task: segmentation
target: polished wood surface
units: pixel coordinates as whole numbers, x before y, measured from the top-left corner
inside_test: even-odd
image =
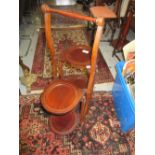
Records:
[[[51,14],[44,14],[45,26],[45,33],[47,44],[48,47],[50,51],[51,59],[52,61],[51,62],[53,77],[55,79],[57,75],[57,70],[56,72],[57,68],[56,70],[57,63],[57,59],[55,59],[55,51],[54,46],[53,39],[51,35],[52,35],[51,28]]]
[[[65,133],[70,132],[73,125],[76,121],[74,121],[75,112],[74,110],[81,100],[85,95],[86,101],[82,100],[80,115],[81,122],[83,121],[88,110],[88,106],[91,95],[93,90],[97,56],[98,55],[99,45],[101,37],[104,24],[104,18],[94,18],[82,15],[77,13],[73,13],[61,10],[50,8],[44,3],[41,8],[44,14],[45,24],[45,31],[48,48],[50,49],[52,64],[54,69],[53,73],[55,79],[57,76],[56,69],[58,65],[56,56],[55,55],[55,51],[52,37],[51,24],[52,13],[55,13],[72,18],[89,21],[93,22],[97,25],[97,29],[92,50],[86,45],[73,46],[61,53],[65,53],[60,61],[64,61],[64,60],[77,67],[82,67],[90,65],[90,71],[87,88],[83,88],[83,84],[86,84],[85,80],[78,79],[72,79],[68,80],[63,78],[59,80],[53,80],[49,85],[44,91],[41,97],[42,104],[45,109],[52,114],[56,114],[58,116],[51,116],[54,118],[51,118],[52,130],[58,133]],[[68,121],[65,127],[62,121],[67,119]],[[81,87],[78,86],[82,83]],[[63,130],[64,127],[66,130]],[[70,122],[74,122],[73,124]],[[72,125],[68,125],[71,123]]]
[[[82,90],[76,87],[75,85],[68,81],[62,80],[54,80],[44,91],[44,92],[41,97],[43,107],[49,112],[56,114],[64,114],[74,109],[76,105],[77,105],[83,94]]]
[[[114,11],[109,8],[110,7],[104,6],[95,6],[90,8],[90,12],[91,12],[93,16],[97,18],[102,17],[106,19],[112,18],[116,18],[117,16]]]
[[[75,85],[77,87],[85,91],[86,93],[85,89],[86,91],[88,84],[88,77],[87,77],[84,75],[68,75],[70,76],[66,76],[61,79],[63,79],[69,81]]]
[[[90,76],[89,79],[88,86],[86,94],[86,103],[84,104],[82,104],[81,115],[81,121],[83,120],[88,111],[88,105],[91,98],[92,93],[94,84],[94,80],[96,69],[97,58],[99,49],[99,45],[103,30],[103,26],[98,26],[97,29],[94,42],[92,51],[91,62]]]
[[[67,134],[73,131],[73,130],[76,126],[79,121],[78,116],[78,114],[74,111],[70,111],[72,112],[68,112],[67,114],[59,116],[60,117],[56,116],[53,116],[49,118],[49,125],[52,130],[56,133],[62,135]]]
[[[65,60],[66,61],[72,65],[73,66],[79,68],[83,68],[84,66],[84,68],[88,65],[90,65],[91,61],[90,63],[91,57],[91,51],[90,47],[89,47],[85,45],[75,45],[77,46],[69,47],[71,48],[65,50],[63,56]]]
[[[105,40],[106,43],[107,42],[111,42],[113,39],[116,29],[116,27],[120,27],[120,12],[121,8],[122,0],[116,0],[115,2],[114,9],[111,8],[106,5],[105,5],[103,1],[96,4],[96,6],[90,7],[90,13],[91,13],[93,17],[101,17],[108,20],[106,20],[106,21],[110,28],[110,29],[107,29],[109,30],[105,32],[107,33],[110,31],[111,28],[112,33],[110,38],[109,40]],[[93,26],[92,37],[94,34],[94,32],[95,26]],[[93,41],[94,40],[91,40],[91,45]],[[102,40],[103,41],[104,43],[104,40]]]
[[[96,0],[96,6],[91,7],[90,10],[90,11],[94,17],[102,17],[106,19],[117,18],[119,17],[121,4],[122,2],[122,0],[116,0],[115,2],[114,9],[112,9],[106,5],[103,1],[97,2]]]

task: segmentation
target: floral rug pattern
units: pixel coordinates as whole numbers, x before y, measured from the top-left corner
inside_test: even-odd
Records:
[[[32,67],[32,73],[38,75],[37,81],[32,84],[32,90],[43,89],[48,83],[51,78],[52,74],[51,66],[51,62],[50,53],[46,46],[42,42],[41,46],[38,44],[35,55]],[[59,55],[59,51],[60,52],[72,45],[77,45],[82,44],[86,45],[90,44],[88,43],[85,31],[82,29],[71,29],[67,30],[63,29],[59,30],[58,29],[52,31],[54,40],[54,44],[56,55],[57,56]],[[100,83],[111,82],[114,80],[112,75],[107,65],[100,52],[99,53],[97,63],[96,74],[95,79],[95,83]],[[85,75],[85,70],[78,69],[74,68],[67,64],[65,64],[63,68],[64,74],[65,76],[72,75]],[[45,35],[43,30],[41,30],[39,34],[38,40],[38,42],[40,42],[39,40],[43,40],[45,39]],[[38,65],[42,65],[43,66],[42,68],[37,66]],[[43,61],[41,63],[40,59]],[[42,58],[38,58],[41,57],[43,57]]]
[[[53,31],[54,41],[54,45],[57,58],[59,54],[59,52],[63,51],[69,47],[73,45],[88,45],[88,43],[86,39],[84,31],[80,29],[74,30],[71,29],[66,31],[62,30],[57,30]],[[46,78],[51,77],[52,73],[51,70],[51,66],[50,53],[48,49],[46,48],[45,52],[45,56],[44,60],[45,60],[44,66],[43,77]],[[70,75],[74,74],[75,75],[79,75],[84,74],[84,71],[79,69],[74,68],[67,64],[63,67],[64,75]]]
[[[38,155],[134,155],[134,129],[128,133],[122,133],[120,129],[120,125],[118,119],[117,121],[115,110],[113,106],[113,100],[111,94],[103,92],[98,93],[94,93],[89,107],[90,107],[89,112],[83,124],[79,124],[72,133],[67,135],[63,136],[58,135],[51,131],[48,123],[48,119],[50,116],[50,114],[43,110],[41,106],[40,100],[40,96],[38,95],[20,96],[20,129],[20,146],[19,150],[21,155],[31,155],[29,154]]]

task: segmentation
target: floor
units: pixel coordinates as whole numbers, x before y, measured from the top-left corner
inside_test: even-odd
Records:
[[[34,13],[33,16],[29,16],[29,19],[23,18],[23,21],[21,25],[20,24],[19,33],[20,38],[19,45],[19,54],[21,57],[24,63],[25,64],[31,69],[36,46],[38,37],[39,28],[42,26],[38,14]],[[101,42],[100,44],[100,48],[102,55],[104,58],[115,80],[116,73],[115,66],[118,61],[118,59],[114,56],[113,58],[112,55],[113,48],[112,45],[111,47],[109,42]],[[113,86],[113,82],[109,82],[111,83],[105,83],[97,84],[94,86],[94,90],[97,91],[111,91]],[[27,93],[26,88],[19,80],[19,85],[20,91],[22,95],[26,95]],[[129,31],[129,33],[127,37],[127,40],[133,40],[135,36],[134,35],[133,31]],[[106,34],[104,35],[103,33],[102,39],[106,40],[111,36],[111,32],[108,32],[108,35],[105,31]],[[19,69],[19,75],[20,77],[23,76],[23,72],[20,66]],[[114,38],[117,38],[119,31],[118,29],[115,34]],[[123,60],[122,55],[122,53],[118,53],[119,56],[121,60]]]

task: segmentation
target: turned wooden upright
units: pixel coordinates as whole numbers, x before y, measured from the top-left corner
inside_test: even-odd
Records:
[[[94,78],[95,74],[97,57],[99,48],[99,45],[101,37],[104,24],[104,19],[102,18],[94,18],[82,15],[76,13],[49,8],[48,5],[44,4],[41,7],[41,8],[44,14],[45,24],[45,32],[47,43],[47,45],[50,50],[53,74],[55,79],[57,78],[57,59],[55,56],[55,52],[51,29],[51,19],[52,13],[60,14],[60,15],[78,19],[80,20],[84,20],[96,23],[97,27],[97,29],[91,54],[90,63],[91,67],[90,70],[90,74],[88,84],[86,91],[86,93],[82,90],[78,88],[75,84],[70,81],[60,80],[53,80],[53,81],[44,91],[41,98],[43,107],[49,112],[56,115],[52,118],[52,123],[54,127],[55,125],[54,131],[58,133],[65,133],[68,131],[63,131],[63,128],[65,128],[69,131],[71,131],[73,126],[75,126],[70,122],[73,120],[73,116],[75,113],[74,109],[80,101],[85,94],[86,98],[86,102],[81,104],[81,120],[83,120],[85,115],[88,111],[88,104],[92,94],[94,83]],[[56,131],[56,128],[60,130]],[[78,52],[78,49],[77,51],[74,52]]]

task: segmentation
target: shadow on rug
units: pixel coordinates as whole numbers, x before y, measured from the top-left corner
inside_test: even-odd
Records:
[[[115,110],[114,111],[112,96],[108,93],[101,92],[99,93],[94,93],[92,99],[90,103],[90,109],[88,114],[83,125],[78,125],[73,132],[67,135],[63,136],[58,135],[52,132],[49,127],[48,123],[48,119],[50,115],[43,110],[40,103],[40,96],[38,95],[24,96],[20,96],[20,146],[19,150],[21,155],[27,155],[31,154],[36,155],[134,155],[134,130],[126,134],[122,133],[120,129],[120,125],[116,117]]]
[[[45,38],[45,34],[43,29],[41,29],[39,33],[38,41],[33,62],[32,69],[31,73],[39,75],[38,76],[37,81],[32,84],[32,86],[31,91],[36,90],[43,89],[48,83],[51,79],[52,73],[51,68],[51,64],[50,53],[46,46]],[[86,33],[83,29],[55,29],[51,32],[53,32],[54,48],[55,47],[56,56],[58,56],[60,51],[62,51],[72,45],[79,45],[81,44],[88,45],[88,43]],[[96,84],[100,83],[113,82],[114,80],[112,75],[105,61],[100,52],[99,53],[97,61],[97,66],[96,71],[95,82]],[[72,75],[85,75],[85,70],[77,69],[74,68],[69,65],[66,64],[63,69],[64,70],[64,74],[65,76]]]

